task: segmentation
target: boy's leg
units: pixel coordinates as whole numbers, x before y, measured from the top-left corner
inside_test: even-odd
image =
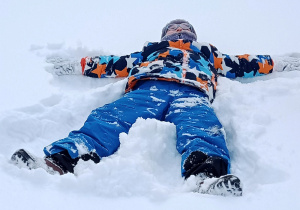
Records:
[[[177,136],[177,149],[182,156],[182,176],[187,178],[191,175],[203,174],[210,177],[217,177],[229,173],[230,163],[230,159],[226,143],[224,130],[212,108],[206,96],[202,93],[194,88],[186,87],[185,90],[181,90],[182,94],[180,97],[175,98],[171,105],[165,120],[176,124]]]
[[[128,132],[131,126],[136,121],[137,117],[161,119],[169,100],[162,100],[168,97],[165,93],[158,90],[156,91],[151,90],[151,83],[146,82],[135,90],[125,95],[125,96],[114,102],[93,110],[86,121],[84,125],[80,130],[71,132],[68,137],[55,142],[43,149],[47,157],[54,157],[63,152],[63,159],[71,157],[73,160],[87,154],[96,154],[101,158],[113,154],[118,148],[120,144],[119,139],[119,134],[122,132]]]

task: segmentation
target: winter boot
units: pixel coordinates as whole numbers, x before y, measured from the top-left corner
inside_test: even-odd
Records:
[[[48,167],[53,168],[53,170],[59,172],[61,175],[69,172],[72,173],[74,173],[74,169],[77,164],[79,160],[87,161],[91,160],[95,163],[99,163],[100,162],[100,158],[97,154],[92,152],[81,156],[74,159],[72,159],[68,152],[69,151],[63,150],[65,151],[62,151],[46,157],[45,160]]]
[[[27,151],[23,149],[19,149],[21,150],[18,150],[13,154],[11,158],[11,162],[16,165],[20,168],[28,168],[29,170],[34,169],[41,168],[45,169],[48,173],[53,174],[54,174],[57,172],[61,175],[67,172],[65,172],[65,171],[51,159],[47,157],[43,159],[35,156]]]
[[[40,163],[39,159],[27,151],[23,149],[19,149],[21,150],[18,150],[13,154],[11,158],[11,162],[16,165],[20,168],[27,168],[31,170],[32,169],[40,168],[41,163]]]
[[[74,168],[77,164],[80,159],[84,160],[85,161],[91,160],[95,163],[99,163],[100,161],[100,157],[95,153],[93,153],[85,154],[81,156],[74,159],[73,160],[67,151],[62,151],[58,153],[48,156],[44,158],[39,158],[33,155],[27,151],[23,149],[20,149],[13,154],[11,158],[11,162],[21,168],[25,167],[31,170],[32,169],[41,168],[45,169],[48,173],[53,174],[58,173],[61,175],[65,174],[69,172],[74,174]]]
[[[200,182],[198,191],[201,193],[214,195],[229,196],[242,196],[242,186],[241,182],[239,178],[233,175],[229,174],[216,178],[210,178],[206,179],[201,182]]]
[[[227,173],[228,164],[222,158],[215,156],[208,156],[202,152],[198,151],[194,151],[189,155],[184,164],[185,174],[184,172],[185,179],[189,178],[192,175],[196,176],[199,174],[201,174],[209,178],[215,177],[219,177],[223,175],[226,175]]]

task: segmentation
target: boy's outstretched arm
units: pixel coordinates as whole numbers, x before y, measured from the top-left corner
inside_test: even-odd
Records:
[[[218,51],[216,47],[211,46],[212,52],[212,59],[214,62],[215,69],[217,70],[218,74],[229,78],[244,77],[246,78],[249,77],[259,76],[271,73],[275,71],[276,72],[297,70],[300,71],[300,54],[296,53],[288,55],[279,56],[261,55],[251,55],[247,54],[241,55],[230,55],[224,54]]]
[[[247,78],[257,76],[265,75],[273,72],[274,62],[270,55],[252,55],[248,54],[240,55],[230,55],[224,54],[218,51],[216,47],[211,46],[212,54],[212,58],[214,65],[215,69],[216,69],[218,74],[230,78],[244,77]]]
[[[103,56],[85,57],[80,60],[73,60],[60,58],[58,57],[49,58],[45,61],[53,65],[46,67],[46,69],[48,72],[58,76],[65,75],[83,75],[91,77],[99,78],[116,77],[127,77],[130,70],[133,66],[141,62],[143,58],[142,56],[142,52],[137,52],[129,55],[121,56],[112,56],[114,55],[107,56]]]
[[[136,65],[141,62],[143,58],[141,52],[137,52],[129,55],[121,56],[112,56],[114,55],[108,56],[86,57],[81,59],[81,66],[82,74],[86,76],[98,78],[124,77],[127,77],[132,67]]]

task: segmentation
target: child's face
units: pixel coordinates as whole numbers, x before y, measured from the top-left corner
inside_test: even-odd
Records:
[[[186,23],[182,23],[180,24],[170,24],[168,27],[168,31],[167,29],[166,35],[170,35],[175,33],[179,33],[182,32],[187,31],[191,32],[191,28],[190,24]]]

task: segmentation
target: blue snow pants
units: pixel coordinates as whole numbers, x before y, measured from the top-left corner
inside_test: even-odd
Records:
[[[93,110],[80,130],[70,132],[69,136],[63,139],[59,140],[44,148],[44,151],[47,156],[66,150],[73,159],[77,158],[85,153],[96,152],[101,158],[111,155],[120,147],[119,134],[123,132],[127,133],[138,117],[146,118],[152,118],[163,121],[174,123],[176,127],[177,137],[177,141],[176,146],[178,151],[182,156],[181,170],[182,175],[186,172],[183,166],[185,161],[190,154],[195,151],[200,151],[209,156],[215,156],[220,157],[228,163],[228,174],[230,167],[230,159],[226,143],[224,130],[210,104],[207,95],[196,88],[174,82],[146,80],[148,81],[139,81],[134,90],[126,94],[121,98],[116,101]]]

